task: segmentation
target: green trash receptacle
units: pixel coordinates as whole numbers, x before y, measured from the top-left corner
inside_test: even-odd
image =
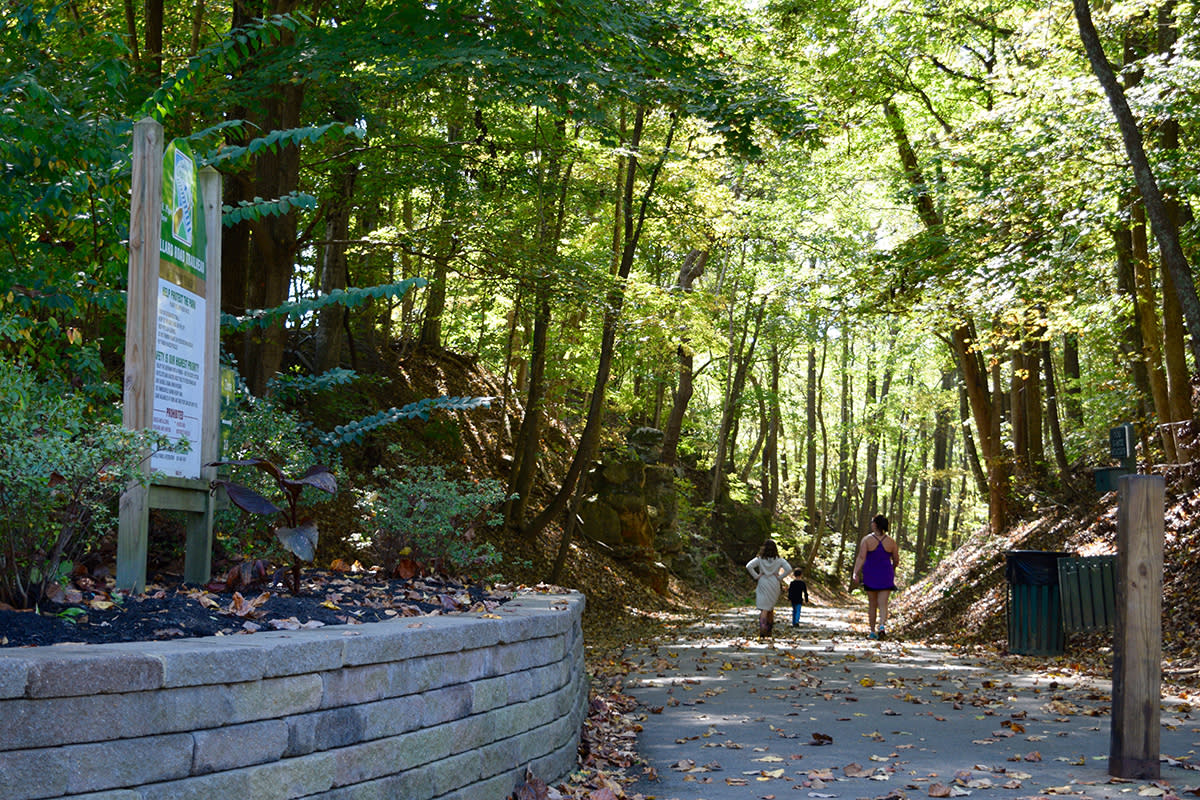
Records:
[[[1096,491],[1102,494],[1118,490],[1119,485],[1119,478],[1125,475],[1134,474],[1134,471],[1125,467],[1101,467],[1094,470],[1094,482]]]
[[[1067,552],[1022,550],[1006,552],[1006,578],[1008,585],[1008,648],[1010,653],[1025,655],[1059,655],[1065,652],[1065,642],[1057,564],[1058,559],[1073,556]]]

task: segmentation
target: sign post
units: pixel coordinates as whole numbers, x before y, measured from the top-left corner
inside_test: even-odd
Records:
[[[198,584],[210,578],[213,501],[209,486],[216,470],[202,466],[216,459],[219,428],[218,336],[219,332],[221,203],[220,179],[214,169],[199,170],[184,141],[172,141],[163,153],[161,126],[150,119],[135,124],[126,345],[124,424],[131,429],[152,428],[174,442],[185,438],[191,446],[188,452],[157,452],[149,460],[153,475],[150,487],[129,487],[122,498],[118,544],[117,587],[141,592],[145,587],[149,508],[183,511],[188,515],[184,580]]]
[[[1161,633],[1164,516],[1164,481],[1161,476],[1127,475],[1119,478],[1116,577],[1116,615],[1113,640],[1114,654],[1109,772],[1114,777],[1153,780],[1160,777],[1159,750],[1160,741]]]

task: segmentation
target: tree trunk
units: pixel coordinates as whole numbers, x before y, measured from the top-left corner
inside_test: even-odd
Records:
[[[126,42],[130,49],[131,61],[133,72],[137,73],[142,71],[138,37],[136,11],[134,0],[124,0],[124,7],[126,26]]]
[[[779,494],[778,441],[780,425],[780,357],[777,344],[772,341],[770,353],[771,385],[768,399],[769,405],[769,412],[767,436],[763,454],[764,490],[763,507],[773,516],[777,513]]]
[[[459,247],[457,238],[459,196],[462,179],[460,163],[463,125],[458,118],[461,113],[451,110],[451,119],[447,122],[445,135],[446,149],[442,167],[442,187],[440,217],[432,261],[433,269],[427,284],[425,312],[418,343],[424,347],[436,349],[442,346],[443,317],[445,312],[449,265],[454,258]],[[460,86],[455,92],[461,96],[466,94],[465,81],[460,81]]]
[[[222,300],[227,312],[239,314],[251,309],[271,309],[285,302],[289,297],[297,247],[297,218],[294,210],[284,215],[243,222],[222,233]],[[294,191],[299,183],[299,149],[293,144],[260,154],[248,172],[227,176],[225,203],[232,204],[255,197],[280,198]],[[252,395],[264,395],[268,382],[280,370],[288,334],[284,322],[276,322],[264,329],[247,330],[240,338],[240,345],[230,348],[239,355],[240,368]],[[304,84],[290,81],[268,87],[251,112],[245,108],[233,108],[232,116],[249,119],[257,130],[265,132],[298,128],[304,93]],[[277,0],[267,8],[261,3],[237,1],[233,4],[232,26],[235,30],[269,14],[285,14],[295,10],[297,0]],[[289,31],[282,31],[276,47],[288,48],[294,43],[295,35]]]
[[[534,481],[539,467],[546,389],[545,371],[551,315],[552,286],[547,271],[538,276],[535,292],[536,305],[529,363],[528,393],[521,425],[514,446],[514,465],[508,488],[509,499],[504,508],[505,526],[518,531],[524,522]],[[539,261],[549,266],[557,262],[566,212],[567,194],[574,162],[563,165],[566,123],[560,119],[551,127],[553,137],[546,147],[545,170],[539,174],[537,247]],[[570,520],[567,529],[575,523]],[[569,540],[565,533],[563,543]]]
[[[640,148],[646,112],[645,107],[639,107],[636,113],[632,136],[625,149],[628,153],[624,192],[624,233],[619,272],[606,297],[601,339],[596,373],[584,427],[577,449],[559,490],[543,511],[526,527],[526,538],[534,538],[565,509],[585,465],[591,461],[600,433],[605,401],[605,392],[614,354],[616,334],[625,298],[624,283],[631,270],[650,200],[663,164],[670,151],[679,118],[673,117],[660,155],[650,171],[635,217],[633,206],[633,188],[639,162],[636,154]]]
[[[1116,277],[1117,291],[1128,299],[1132,312],[1122,328],[1119,346],[1129,365],[1134,384],[1137,389],[1136,402],[1136,416],[1140,419],[1147,418],[1146,402],[1153,402],[1153,392],[1145,359],[1138,309],[1138,300],[1135,276],[1131,229],[1119,229],[1112,232],[1116,257]]]
[[[710,502],[715,503],[719,496],[722,478],[725,473],[725,463],[728,457],[737,411],[737,402],[743,391],[749,369],[752,364],[759,331],[765,312],[767,297],[763,295],[754,314],[753,329],[747,322],[743,324],[742,335],[741,355],[731,353],[731,359],[736,363],[725,394],[721,423],[718,433],[717,446],[712,487],[710,493]],[[753,306],[748,304],[746,310],[747,319],[752,312]]]
[[[1052,446],[1061,486],[1069,490],[1071,485],[1069,465],[1065,451],[1059,413],[1059,390],[1057,389],[1050,342],[1048,338],[1043,338],[1042,344],[1046,393],[1046,406]]]
[[[1189,332],[1194,371],[1200,374],[1200,307],[1190,267],[1180,245],[1178,228],[1170,220],[1155,177],[1145,153],[1142,136],[1124,93],[1105,54],[1091,16],[1088,0],[1072,0],[1084,47],[1093,70],[1108,98],[1121,133],[1122,139],[1159,248],[1162,263],[1174,282]]]
[[[523,524],[537,470],[545,395],[545,368],[548,330],[551,318],[549,290],[540,287],[530,356],[529,389],[521,425],[514,446],[514,464],[508,487],[508,494],[511,499],[506,502],[504,510],[505,525],[515,531]]]
[[[1187,422],[1192,420],[1195,413],[1192,406],[1191,387],[1186,365],[1185,329],[1181,301],[1170,271],[1163,270],[1163,288],[1164,357],[1166,364],[1170,418],[1178,463],[1187,463],[1193,458],[1193,446]],[[1167,0],[1157,11],[1157,51],[1168,58],[1178,38],[1178,30],[1175,19],[1176,0]],[[1164,202],[1170,221],[1178,228],[1193,221],[1190,209],[1182,198],[1179,187],[1169,184],[1164,190]],[[1178,119],[1166,118],[1159,126],[1161,149],[1169,154],[1179,150],[1180,125]]]
[[[930,565],[930,545],[936,542],[942,521],[942,513],[948,479],[950,426],[951,422],[951,411],[947,408],[939,407],[935,414],[933,466],[933,474],[929,482],[929,513],[925,530],[921,538],[924,545],[918,553],[915,565],[916,576],[921,576],[928,572]],[[955,370],[946,369],[942,371],[941,388],[945,394],[954,388]]]
[[[145,12],[145,56],[150,60],[149,69],[149,75],[155,85],[162,83],[164,18],[164,5],[163,0],[145,0],[143,7]]]
[[[1082,391],[1082,376],[1079,357],[1079,343],[1078,334],[1074,332],[1068,332],[1063,335],[1063,368],[1066,385],[1059,388],[1067,418],[1079,427],[1083,424]]]
[[[1008,478],[1009,472],[999,435],[1000,426],[999,411],[995,400],[989,392],[987,375],[982,371],[974,349],[974,335],[968,323],[961,322],[952,330],[952,343],[979,437],[979,448],[986,469],[989,506],[989,524],[993,534],[998,534],[1005,529],[1010,511],[1010,492]]]
[[[839,403],[840,411],[840,424],[838,458],[838,479],[833,516],[839,520],[839,530],[844,529],[849,507],[849,494],[851,475],[850,429],[853,419],[850,372],[850,337],[847,332],[842,338],[841,369],[842,380]]]
[[[1031,315],[1029,328],[1022,346],[1025,353],[1025,363],[1027,372],[1024,401],[1026,406],[1027,430],[1027,449],[1030,471],[1037,487],[1042,488],[1047,473],[1043,431],[1043,400],[1041,390],[1041,349],[1038,343],[1045,338],[1046,326],[1043,313],[1040,309]]]
[[[203,29],[205,10],[205,0],[195,0],[193,8],[191,31],[191,36],[188,54],[193,57],[197,55],[199,51],[201,34]]]
[[[768,434],[769,422],[768,408],[764,391],[760,385],[755,375],[752,371],[748,376],[748,380],[753,390],[753,395],[758,408],[758,431],[755,442],[750,451],[743,469],[737,475],[739,482],[747,483],[758,456],[762,450]],[[759,499],[765,503],[766,493],[761,491]],[[764,477],[760,471],[760,478]]]
[[[677,347],[677,381],[671,410],[664,433],[661,462],[668,466],[674,466],[686,411],[693,393],[693,354],[689,339],[684,337]],[[692,249],[685,258],[676,281],[675,290],[682,293],[691,293],[694,283],[703,274],[709,255],[709,251]]]
[[[957,380],[959,399],[959,426],[963,432],[964,454],[976,483],[977,491],[981,497],[986,497],[988,493],[988,483],[986,474],[981,464],[970,429],[972,416],[968,397],[961,369],[956,360]]]
[[[868,527],[870,518],[878,512],[879,505],[878,490],[878,457],[884,433],[880,426],[868,425],[868,434],[864,483],[858,530],[865,531]],[[868,365],[868,380],[864,413],[864,419],[875,420],[884,412],[882,405],[888,396],[893,375],[889,355],[895,343],[896,327],[889,332],[883,355],[884,365],[882,380],[877,385],[874,375],[874,370]]]
[[[1028,378],[1028,372],[1026,354],[1023,342],[1017,342],[1012,351],[1011,360],[1011,393],[1010,406],[1011,410],[1010,423],[1013,458],[1013,467],[1019,480],[1027,478],[1030,468],[1028,445],[1030,434],[1030,422],[1027,414],[1028,406],[1026,402]]]
[[[804,490],[807,530],[810,542],[816,542],[819,538],[818,530],[821,524],[817,517],[816,472],[816,448],[818,391],[816,353],[815,344],[810,343],[807,360],[806,416],[805,437],[805,475]],[[810,321],[814,321],[816,314],[815,309],[810,315]]]
[[[919,481],[917,525],[917,535],[915,545],[915,561],[923,562],[927,560],[926,554],[928,546],[928,506],[929,482],[926,471],[928,460],[928,446],[927,441],[920,449],[921,454],[918,469]]]
[[[320,289],[325,295],[336,289],[347,289],[348,276],[347,243],[349,236],[353,191],[359,169],[359,161],[351,160],[342,169],[336,178],[335,192],[326,211],[326,242],[322,248],[320,271]],[[346,339],[344,320],[349,309],[340,304],[330,304],[321,309],[318,315],[313,362],[314,372],[321,374],[341,364],[342,351]]]

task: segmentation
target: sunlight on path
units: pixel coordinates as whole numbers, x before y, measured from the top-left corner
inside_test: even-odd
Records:
[[[865,613],[858,609],[806,607],[799,628],[791,628],[788,609],[779,609],[773,642],[758,640],[754,609],[735,609],[711,616],[669,642],[626,649],[625,658],[632,666],[625,690],[646,707],[637,752],[649,762],[644,775],[630,790],[630,796],[703,800],[798,797],[822,800],[894,800],[975,795],[975,800],[1004,800],[1062,795],[1097,798],[1177,795],[1200,784],[1200,773],[1164,762],[1161,785],[1111,781],[1107,773],[1110,695],[1107,681],[1051,672],[1032,659],[969,656],[949,648],[866,639]],[[1191,759],[1200,745],[1200,719],[1186,706],[1168,705],[1163,714],[1162,751],[1176,759]]]

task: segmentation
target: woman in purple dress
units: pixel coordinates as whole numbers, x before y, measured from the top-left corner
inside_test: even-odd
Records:
[[[861,540],[853,570],[853,580],[862,584],[867,593],[868,603],[869,639],[885,639],[889,597],[895,588],[895,570],[900,560],[898,544],[887,534],[888,522],[885,516],[880,514],[873,517],[870,524],[870,533]],[[876,629],[877,613],[880,625]]]

